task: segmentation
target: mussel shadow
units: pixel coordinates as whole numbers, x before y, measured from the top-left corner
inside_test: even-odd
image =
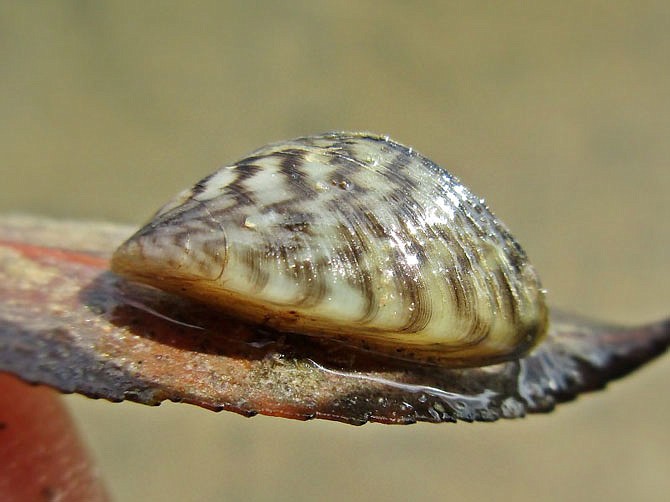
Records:
[[[159,344],[182,350],[224,357],[253,360],[272,358],[289,358],[312,361],[316,366],[365,372],[376,371],[406,371],[417,367],[416,363],[369,352],[336,340],[280,332],[268,327],[248,324],[228,316],[225,312],[201,303],[147,286],[129,281],[106,270],[80,291],[79,299],[88,309],[102,316],[119,331]],[[426,371],[434,371],[436,367],[427,367]]]

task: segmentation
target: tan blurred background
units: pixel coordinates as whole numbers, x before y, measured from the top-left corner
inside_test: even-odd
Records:
[[[668,293],[670,113],[670,2],[239,2],[4,2],[0,3],[0,210],[139,223],[176,192],[223,164],[269,141],[334,129],[373,130],[411,145],[460,176],[511,227],[539,269],[553,304],[600,318],[631,324],[669,315]],[[513,500],[666,500],[670,489],[670,355],[627,379],[547,415],[493,424],[354,427],[324,422],[305,423],[262,417],[251,419],[174,404],[153,408],[66,397],[117,500],[402,500],[410,497]]]

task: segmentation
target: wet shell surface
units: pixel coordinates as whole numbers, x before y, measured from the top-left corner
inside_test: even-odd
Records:
[[[351,345],[403,359],[455,367],[485,365],[521,357],[540,341],[547,330],[547,309],[541,284],[523,249],[483,202],[448,172],[419,153],[388,138],[366,133],[337,132],[291,140],[262,147],[234,164],[222,168],[175,197],[113,254],[112,271],[160,289],[198,299],[245,321],[284,332],[335,338]]]

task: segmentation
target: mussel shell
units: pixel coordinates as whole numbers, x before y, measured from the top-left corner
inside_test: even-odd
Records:
[[[334,337],[364,348],[422,362],[460,366],[477,366],[519,357],[536,344],[546,332],[547,312],[542,285],[522,248],[485,204],[448,172],[412,149],[384,137],[371,134],[340,132],[301,138],[266,146],[233,164],[222,168],[174,198],[114,253],[112,270],[127,277],[172,292],[200,299],[244,320],[287,332]]]

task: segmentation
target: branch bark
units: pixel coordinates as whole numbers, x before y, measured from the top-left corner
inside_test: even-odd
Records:
[[[64,392],[117,401],[126,399],[154,406],[165,400],[186,402],[214,410],[227,410],[250,416],[258,413],[297,419],[323,418],[359,425],[369,421],[400,424],[417,422],[484,421],[524,416],[528,412],[545,412],[583,392],[603,388],[608,381],[625,375],[665,351],[670,343],[670,319],[635,328],[613,326],[555,312],[547,339],[524,359],[481,368],[451,369],[414,365],[386,359],[326,340],[277,333],[240,323],[199,304],[141,285],[130,283],[108,271],[108,259],[115,247],[134,230],[129,227],[107,223],[60,221],[24,216],[0,216],[0,370],[12,373],[28,382],[46,384]]]

